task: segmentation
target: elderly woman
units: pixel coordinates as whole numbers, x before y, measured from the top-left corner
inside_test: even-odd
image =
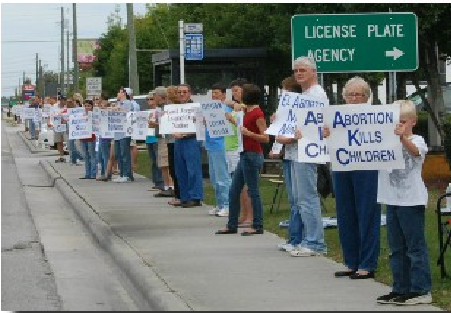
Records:
[[[380,206],[377,202],[377,194],[378,174],[378,170],[356,170],[352,171],[333,171],[332,176],[335,193],[337,221],[339,234],[346,270],[335,272],[335,277],[341,277],[348,276],[352,279],[359,279],[374,278],[374,272],[377,266],[380,242],[380,230],[381,210]],[[367,82],[359,77],[353,77],[346,84],[343,90],[343,96],[347,104],[364,105],[368,102],[371,92],[370,88]],[[324,132],[326,139],[330,134],[330,129],[325,125]]]

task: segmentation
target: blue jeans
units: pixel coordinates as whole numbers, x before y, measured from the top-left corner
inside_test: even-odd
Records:
[[[381,208],[377,201],[377,191],[378,171],[374,170],[358,170],[354,171],[332,171],[333,186],[335,191],[337,222],[340,241],[343,252],[344,262],[348,269],[372,271],[376,270],[380,246],[380,230]]]
[[[158,143],[156,142],[154,143],[148,143],[147,146],[148,151],[150,160],[151,160],[152,165],[150,171],[150,176],[152,181],[156,187],[163,188],[164,184],[161,171],[158,167],[157,161],[158,149]]]
[[[229,194],[229,201],[230,205],[229,210],[229,216],[227,228],[232,230],[236,230],[238,226],[238,219],[240,212],[240,196],[242,189],[245,184],[248,186],[248,192],[250,197],[253,210],[253,228],[256,230],[263,230],[263,209],[260,194],[259,186],[260,174],[260,170],[263,164],[263,155],[255,152],[246,151],[240,153],[240,159],[233,176]]]
[[[29,135],[30,139],[35,139],[35,124],[34,120],[30,119],[29,122]]]
[[[102,175],[106,174],[105,173],[104,171],[107,169],[108,161],[110,157],[111,140],[102,140],[101,138],[99,146],[99,151],[101,152],[103,164],[102,162]],[[106,178],[111,179],[112,175],[111,171]]]
[[[82,142],[82,145],[85,157],[85,178],[96,178],[97,168],[97,163],[95,151],[95,142]]]
[[[425,236],[425,206],[395,206],[387,205],[387,235],[390,251],[389,259],[393,277],[393,292],[401,293],[405,294],[411,292],[425,294],[431,291],[431,274],[427,246]]]
[[[219,151],[208,151],[209,167],[209,171],[210,181],[212,185],[215,192],[216,204],[219,209],[229,208],[229,193],[231,182],[231,178],[228,169],[225,150],[221,150]]]
[[[282,163],[283,165],[283,173],[285,185],[287,192],[290,210],[288,232],[288,237],[287,244],[297,245],[301,243],[302,237],[302,220],[299,211],[296,206],[294,200],[293,195],[293,191],[292,168],[294,165],[294,161],[284,159]]]
[[[83,160],[82,154],[77,150],[76,145],[75,139],[74,139],[69,140],[68,138],[68,149],[70,153],[70,161],[72,164],[76,164],[76,160],[79,159],[79,160]]]
[[[124,138],[119,140],[115,140],[114,147],[114,151],[116,159],[117,160],[120,171],[120,177],[125,177],[132,178],[131,165],[131,158],[130,145],[131,139],[130,137],[126,137]]]
[[[292,171],[292,186],[294,206],[294,224],[293,228],[296,228],[295,234],[302,239],[299,245],[304,248],[308,248],[317,252],[327,252],[327,248],[324,241],[324,231],[321,214],[320,198],[317,189],[317,164],[307,163],[293,162]]]
[[[194,136],[194,138],[180,139],[176,139],[174,145],[174,158],[175,172],[177,177],[180,194],[180,201],[197,200],[203,200],[203,186],[201,153],[202,154],[201,146]]]

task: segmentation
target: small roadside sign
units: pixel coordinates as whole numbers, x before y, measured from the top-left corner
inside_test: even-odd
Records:
[[[87,77],[86,80],[86,94],[88,97],[93,96],[100,96],[102,92],[102,78],[100,77]]]

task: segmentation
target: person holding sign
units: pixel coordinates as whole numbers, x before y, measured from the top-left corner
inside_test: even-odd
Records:
[[[97,162],[95,150],[95,143],[96,137],[93,132],[91,138],[80,139],[82,146],[84,154],[85,164],[85,176],[79,179],[96,179],[97,169]],[[86,111],[86,116],[93,109],[93,105],[91,100],[85,100],[84,106]]]
[[[195,133],[186,133],[182,134],[174,134],[175,141],[174,146],[174,151],[175,171],[177,176],[180,193],[181,207],[188,208],[202,205],[203,195],[202,161],[201,156],[201,146],[197,140]],[[191,96],[191,87],[186,84],[180,84],[177,89],[179,100],[181,104],[192,103]]]
[[[237,233],[240,210],[240,195],[244,185],[247,184],[253,208],[253,223],[252,228],[241,233],[242,236],[249,236],[259,234],[263,234],[263,209],[261,201],[259,186],[260,170],[263,164],[263,151],[261,147],[261,143],[269,143],[269,135],[265,134],[267,126],[264,114],[259,105],[261,95],[261,91],[258,86],[251,84],[245,84],[243,87],[243,101],[246,106],[243,124],[240,128],[243,138],[243,152],[240,153],[240,159],[234,174],[229,194],[229,217],[226,229],[217,230],[216,234],[232,234]]]
[[[225,149],[224,136],[212,137],[207,127],[205,131],[206,132],[205,141],[205,148],[208,154],[210,180],[215,193],[216,202],[215,215],[221,217],[227,217],[229,213],[229,193],[231,181],[227,165]],[[223,109],[224,102],[226,95],[226,87],[219,84],[212,85],[212,100],[217,100],[222,102],[220,107]],[[208,114],[208,110],[204,110],[204,114]],[[215,104],[219,104],[216,101]]]
[[[60,101],[56,104],[59,109],[55,114],[54,119],[55,120],[48,124],[48,128],[53,128],[55,133],[54,138],[54,142],[56,143],[58,152],[59,152],[60,156],[54,163],[62,163],[66,162],[66,158],[63,156],[65,155],[64,150],[64,143],[66,131],[64,130],[67,128],[62,128],[62,130],[58,129],[58,126],[65,124],[62,126],[67,126],[67,121],[63,119],[63,114],[67,113],[66,104],[67,106],[67,101],[65,96],[61,96]],[[60,121],[60,125],[56,125],[55,125],[55,121]]]
[[[335,193],[337,220],[338,229],[346,270],[335,272],[335,277],[348,277],[352,279],[361,279],[374,278],[374,272],[377,266],[380,244],[380,230],[381,208],[377,201],[377,192],[378,170],[355,170],[353,171],[332,171],[332,177]],[[347,104],[366,105],[371,95],[371,90],[367,82],[359,77],[353,77],[344,85],[343,96]],[[331,131],[328,125],[324,125],[323,133],[325,138],[329,137]]]
[[[393,280],[393,291],[377,298],[377,303],[406,305],[427,304],[432,303],[431,292],[431,275],[428,252],[425,236],[425,210],[428,200],[428,193],[421,176],[422,167],[428,148],[422,136],[412,134],[412,129],[415,125],[417,120],[415,104],[409,100],[400,100],[393,103],[400,106],[400,123],[396,126],[395,134],[399,136],[403,149],[403,157],[405,164],[405,169],[400,169],[389,171],[383,170],[379,171],[377,194],[377,202],[387,205],[387,235],[390,252],[389,257]]]
[[[302,135],[297,130],[294,138],[288,138],[280,135],[276,137],[276,141],[285,145],[285,154],[289,153],[293,155],[292,169],[291,174],[292,188],[292,192],[294,207],[293,215],[290,220],[291,228],[291,234],[296,236],[293,242],[298,245],[290,252],[291,256],[298,257],[320,256],[325,254],[327,249],[324,239],[324,230],[322,222],[320,199],[317,188],[317,164],[313,163],[298,162],[297,140],[301,139]],[[294,62],[294,76],[297,82],[302,88],[303,94],[323,101],[327,101],[327,95],[324,90],[317,82],[317,72],[316,63],[312,58],[306,57],[299,57]]]

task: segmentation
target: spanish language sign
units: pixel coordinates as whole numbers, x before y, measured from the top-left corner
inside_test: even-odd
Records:
[[[221,102],[217,101],[205,102],[201,103],[202,111],[205,118],[207,130],[208,130],[210,137],[221,137],[231,135],[233,134],[233,130],[231,126],[229,121],[227,120],[225,115],[225,111]]]
[[[164,113],[161,118],[161,122],[159,130],[160,134],[187,133],[196,133],[196,129],[195,118],[197,108],[201,108],[199,103],[191,103],[187,104],[164,105]]]
[[[279,101],[279,105],[277,110],[275,119],[266,131],[265,133],[269,135],[279,136],[280,135],[289,138],[294,138],[297,122],[297,113],[299,109],[308,109],[318,107],[325,107],[329,106],[329,101],[326,99],[320,99],[296,93],[284,91],[281,95]]]
[[[399,107],[395,105],[380,105],[374,106],[366,104],[352,104],[348,105],[331,106],[323,110],[324,114],[324,124],[328,126],[330,130],[330,135],[327,139],[332,167],[333,171],[368,170],[380,170],[403,169],[405,166],[402,154],[402,148],[399,137],[394,132],[396,125],[399,121]]]
[[[305,110],[298,110],[298,129],[301,131],[302,137],[298,142],[298,162],[309,163],[323,163],[330,162],[329,152],[327,146],[326,141],[323,136],[323,125],[324,121],[323,116],[323,108],[313,108]]]

